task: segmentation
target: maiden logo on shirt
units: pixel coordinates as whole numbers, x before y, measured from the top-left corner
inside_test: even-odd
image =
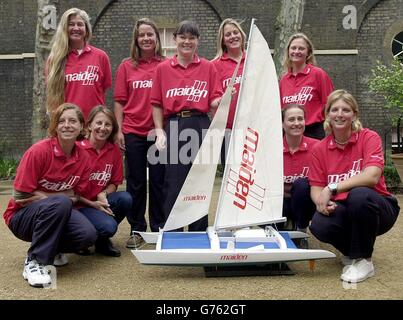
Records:
[[[97,185],[100,186],[106,186],[110,179],[111,179],[111,175],[113,166],[112,164],[106,164],[105,166],[105,170],[91,173],[89,180],[92,181],[98,181]]]
[[[223,87],[226,88],[227,88],[231,80],[231,78],[226,78],[228,79],[223,80]],[[238,84],[240,83],[242,79],[242,75],[240,75],[236,77],[235,80],[234,84]]]
[[[301,88],[300,92],[294,95],[288,96],[284,96],[282,100],[283,100],[283,104],[289,104],[293,103],[303,105],[305,105],[307,101],[311,101],[313,97],[311,93],[313,89],[313,87],[306,86]]]
[[[179,96],[188,96],[187,101],[191,101],[198,102],[200,101],[201,97],[206,98],[208,92],[205,88],[207,87],[207,82],[205,81],[195,80],[193,86],[191,87],[187,86],[183,88],[175,88],[168,90],[166,94],[166,98],[173,98]]]
[[[362,158],[356,161],[353,161],[353,163],[352,167],[347,173],[331,175],[328,175],[328,183],[337,183],[345,180],[360,173],[361,171],[361,163],[363,160]]]
[[[286,183],[293,183],[299,178],[303,178],[308,176],[309,168],[310,167],[303,167],[303,169],[301,173],[300,174],[296,174],[288,176],[283,176],[283,182]]]
[[[45,179],[41,179],[38,183],[41,187],[47,190],[52,191],[59,192],[69,190],[73,188],[77,183],[80,178],[80,176],[71,176],[68,181],[60,182],[49,182],[49,181]]]
[[[140,81],[142,80],[134,81],[132,83],[132,87],[133,89],[152,88],[152,83],[153,85],[152,79],[148,80]]]
[[[82,85],[94,85],[94,82],[98,81],[99,77],[98,73],[99,71],[99,66],[89,65],[88,64],[86,72],[73,73],[71,74],[66,74],[65,77],[66,82],[75,82],[82,81]]]

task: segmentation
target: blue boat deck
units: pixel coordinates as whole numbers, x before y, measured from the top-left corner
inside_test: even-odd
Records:
[[[179,232],[166,232],[163,234],[162,245],[162,249],[209,249],[211,248],[209,239],[207,233]],[[263,244],[265,249],[277,249],[279,248],[277,244],[272,242],[239,242],[239,241],[235,243],[235,249],[245,249],[253,247],[259,245]],[[297,248],[287,232],[279,232],[285,240],[288,248]],[[227,248],[227,241],[220,241],[220,248],[223,249]]]

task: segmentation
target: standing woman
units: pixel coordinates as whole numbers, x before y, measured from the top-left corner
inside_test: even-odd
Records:
[[[305,124],[305,111],[302,105],[291,104],[284,107],[282,111],[283,131],[284,129],[283,146],[284,176],[284,192],[283,215],[295,223],[297,230],[305,232],[315,211],[315,206],[310,197],[310,188],[308,180],[308,173],[310,168],[312,148],[317,144],[318,140],[304,136]]]
[[[345,90],[336,90],[329,96],[325,111],[325,129],[329,136],[317,144],[313,151],[312,164],[309,176],[311,187],[311,196],[316,205],[317,211],[314,215],[310,227],[312,234],[321,241],[331,244],[343,254],[342,263],[347,266],[341,276],[342,281],[353,282],[359,282],[375,275],[372,257],[376,237],[389,231],[396,221],[400,209],[396,198],[387,191],[383,174],[384,162],[381,138],[375,131],[363,128],[358,117],[358,105],[353,96]]]
[[[117,69],[114,95],[115,103],[114,111],[119,125],[118,142],[121,148],[125,150],[126,160],[126,168],[127,190],[133,197],[133,208],[127,217],[131,227],[131,235],[125,247],[134,248],[143,243],[142,237],[134,232],[147,230],[147,223],[145,219],[145,214],[147,198],[147,166],[149,170],[149,220],[151,231],[158,232],[163,226],[165,221],[162,204],[162,191],[164,175],[164,164],[151,164],[147,156],[148,149],[156,142],[148,136],[154,127],[152,116],[152,108],[150,102],[150,94],[153,83],[152,79],[157,66],[163,61],[162,51],[159,33],[154,22],[146,18],[142,18],[137,21],[134,27],[131,49],[131,57],[123,61]]]
[[[105,105],[105,93],[112,83],[110,62],[107,54],[103,51],[89,44],[92,34],[89,16],[86,12],[77,8],[72,8],[64,12],[52,41],[51,50],[47,63],[47,108],[48,112],[52,113],[58,105],[64,102],[74,103],[80,107],[86,120],[89,113],[95,105]]]
[[[14,197],[10,200],[4,215],[5,222],[16,237],[20,239],[31,243],[24,266],[23,276],[31,286],[40,287],[51,284],[51,279],[45,266],[51,264],[59,266],[67,263],[65,256],[58,253],[76,252],[93,245],[97,236],[96,230],[88,219],[73,207],[82,192],[87,188],[89,173],[89,158],[86,152],[76,145],[76,139],[81,135],[84,124],[84,119],[82,113],[78,107],[72,104],[64,103],[53,114],[49,129],[50,138],[42,140],[34,144],[25,152],[17,169],[16,178],[14,182]]]
[[[221,163],[224,164],[233,124],[238,97],[240,85],[242,77],[245,58],[245,50],[246,36],[240,24],[235,20],[231,18],[226,18],[221,24],[218,31],[217,44],[217,50],[216,55],[212,62],[216,68],[224,92],[229,84],[238,62],[240,61],[238,72],[234,86],[234,90],[230,106],[223,147],[221,154]]]
[[[79,209],[95,227],[98,233],[98,238],[95,244],[95,251],[108,256],[119,257],[121,254],[119,250],[114,247],[110,239],[116,232],[118,224],[130,213],[132,205],[132,198],[130,194],[126,192],[117,192],[117,188],[123,181],[123,167],[122,156],[118,145],[114,143],[118,129],[118,125],[113,112],[104,106],[98,106],[93,108],[88,117],[87,128],[88,133],[87,139],[79,142],[80,147],[86,150],[90,156],[91,160],[91,169],[88,186],[82,194],[81,201],[85,206]]]
[[[304,33],[296,33],[290,37],[284,53],[284,58],[283,62],[284,74],[280,81],[280,89],[281,103],[282,107],[288,104],[299,104],[305,106],[306,116],[306,124],[305,135],[312,138],[321,139],[326,135],[323,129],[324,116],[323,112],[328,96],[333,90],[333,84],[327,73],[322,69],[316,66],[316,60],[313,51],[313,45],[310,39]]]
[[[181,189],[202,141],[202,131],[207,129],[211,123],[207,113],[216,110],[222,95],[222,92],[216,70],[212,63],[196,55],[200,35],[198,26],[193,21],[182,21],[174,32],[174,39],[177,49],[177,54],[159,65],[156,70],[151,96],[151,103],[153,107],[153,117],[156,130],[156,145],[159,150],[167,148],[168,163],[165,167],[164,191],[165,195],[164,208],[165,218],[167,218]],[[189,231],[205,231],[208,224],[208,218],[206,216],[189,225]],[[164,118],[166,119],[165,132],[164,131]]]

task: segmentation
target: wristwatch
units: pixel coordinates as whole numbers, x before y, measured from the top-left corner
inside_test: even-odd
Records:
[[[337,183],[330,183],[326,186],[328,187],[330,191],[333,196],[337,195],[337,185],[338,187]]]

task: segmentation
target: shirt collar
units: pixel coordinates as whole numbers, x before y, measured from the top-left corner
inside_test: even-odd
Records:
[[[304,75],[308,75],[311,71],[312,70],[312,66],[311,64],[307,64],[301,72],[299,72],[295,75],[293,75],[292,71],[291,73],[291,69],[289,69],[287,76],[288,77],[298,76],[300,74]]]
[[[57,157],[66,157],[66,156],[62,150],[57,137],[52,137],[51,139],[51,143],[54,156]],[[77,148],[78,147],[74,147],[72,151],[71,159],[73,159],[78,160],[79,156]]]
[[[308,149],[308,143],[305,136],[303,136],[300,144],[297,151],[295,152],[307,151]],[[289,147],[286,140],[286,138],[284,135],[283,140],[283,153],[285,153],[290,152]]]
[[[184,66],[180,65],[177,59],[177,54],[175,55],[171,58],[171,62],[170,63],[172,67],[174,67],[178,66],[182,67]],[[197,54],[194,54],[194,56],[193,61],[188,65],[195,64],[199,64],[201,60],[200,59]]]
[[[91,45],[86,44],[85,45],[81,54],[83,54],[85,52],[90,52],[92,50],[90,46]],[[79,54],[77,49],[71,49],[70,52],[75,54],[77,55]]]
[[[92,145],[88,139],[84,139],[86,140],[78,141],[76,144],[80,147],[86,150],[93,150],[95,153],[96,151],[96,150]],[[107,151],[112,148],[113,148],[113,144],[108,141],[107,141],[103,148],[101,149],[101,153]]]
[[[221,58],[223,60],[230,60],[235,62],[235,63],[239,62],[237,61],[228,55],[228,52],[224,52]],[[242,55],[241,61],[244,60],[245,60],[246,55],[244,51]]]
[[[348,146],[348,145],[357,143],[359,136],[359,132],[353,132],[350,137],[347,143],[343,146],[338,145],[335,141],[334,135],[332,133],[330,136],[328,144],[328,148],[331,149],[337,149],[335,148],[343,149],[343,147]]]

